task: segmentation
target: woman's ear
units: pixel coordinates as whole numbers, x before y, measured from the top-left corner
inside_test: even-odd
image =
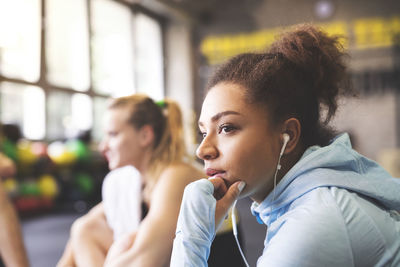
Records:
[[[143,147],[148,147],[148,146],[153,144],[154,138],[154,131],[152,126],[150,125],[144,125],[139,131],[139,137],[140,145]]]
[[[282,136],[282,144],[284,144],[284,134],[286,134],[289,136],[289,140],[287,142],[286,147],[283,154],[287,154],[292,152],[296,147],[299,142],[301,133],[301,125],[298,119],[294,118],[289,118],[283,123]]]

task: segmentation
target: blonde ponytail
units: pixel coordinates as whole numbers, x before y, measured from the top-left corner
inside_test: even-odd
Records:
[[[164,115],[166,119],[165,127],[159,143],[155,149],[152,159],[152,164],[168,164],[177,161],[181,161],[186,156],[186,152],[184,138],[183,130],[182,113],[177,103],[170,99],[166,99],[161,106]]]
[[[149,165],[149,177],[152,178],[147,181],[146,190],[147,195],[149,195],[157,181],[163,170],[170,164],[180,162],[187,158],[187,152],[185,147],[182,117],[182,113],[177,103],[169,98],[158,103],[165,117],[165,126],[159,142],[155,148]]]
[[[177,103],[171,99],[167,99],[156,103],[150,98],[143,94],[137,94],[113,99],[109,105],[109,109],[117,108],[123,106],[128,106],[130,111],[129,122],[135,129],[139,129],[146,125],[150,125],[153,129],[154,133],[154,143],[153,152],[148,166],[146,185],[144,193],[146,197],[150,196],[151,192],[159,177],[165,168],[172,163],[183,161],[187,155],[185,147],[182,117],[182,113]]]

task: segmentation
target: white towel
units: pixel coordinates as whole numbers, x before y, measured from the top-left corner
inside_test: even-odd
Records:
[[[130,233],[138,228],[140,223],[142,214],[141,207],[141,176],[137,169],[132,166],[126,166],[114,170],[107,174],[103,182],[102,189],[102,195],[104,210],[108,223],[114,233],[114,240],[116,240],[125,234]]]

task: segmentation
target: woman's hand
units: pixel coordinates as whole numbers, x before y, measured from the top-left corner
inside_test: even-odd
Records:
[[[217,228],[238,196],[245,186],[245,182],[236,182],[228,188],[222,178],[213,178],[211,179],[201,179],[188,185],[185,189],[179,215],[170,266],[179,267],[187,266],[206,267],[211,245]]]
[[[217,229],[222,222],[231,207],[245,186],[245,182],[241,181],[236,182],[228,188],[222,178],[217,177],[207,179],[213,184],[214,188],[214,194],[213,194],[217,201],[216,203],[215,218],[215,228]]]

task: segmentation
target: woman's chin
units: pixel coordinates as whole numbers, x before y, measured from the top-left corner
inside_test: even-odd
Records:
[[[110,170],[114,170],[120,167],[117,165],[117,164],[109,162],[108,165],[108,166]]]
[[[224,182],[227,187],[228,188],[237,182],[238,182],[242,181],[238,179],[236,180],[230,180],[223,178],[222,178]],[[245,188],[246,190],[246,187]]]
[[[236,183],[233,181],[231,181],[221,177],[225,184],[228,189],[232,184]]]

